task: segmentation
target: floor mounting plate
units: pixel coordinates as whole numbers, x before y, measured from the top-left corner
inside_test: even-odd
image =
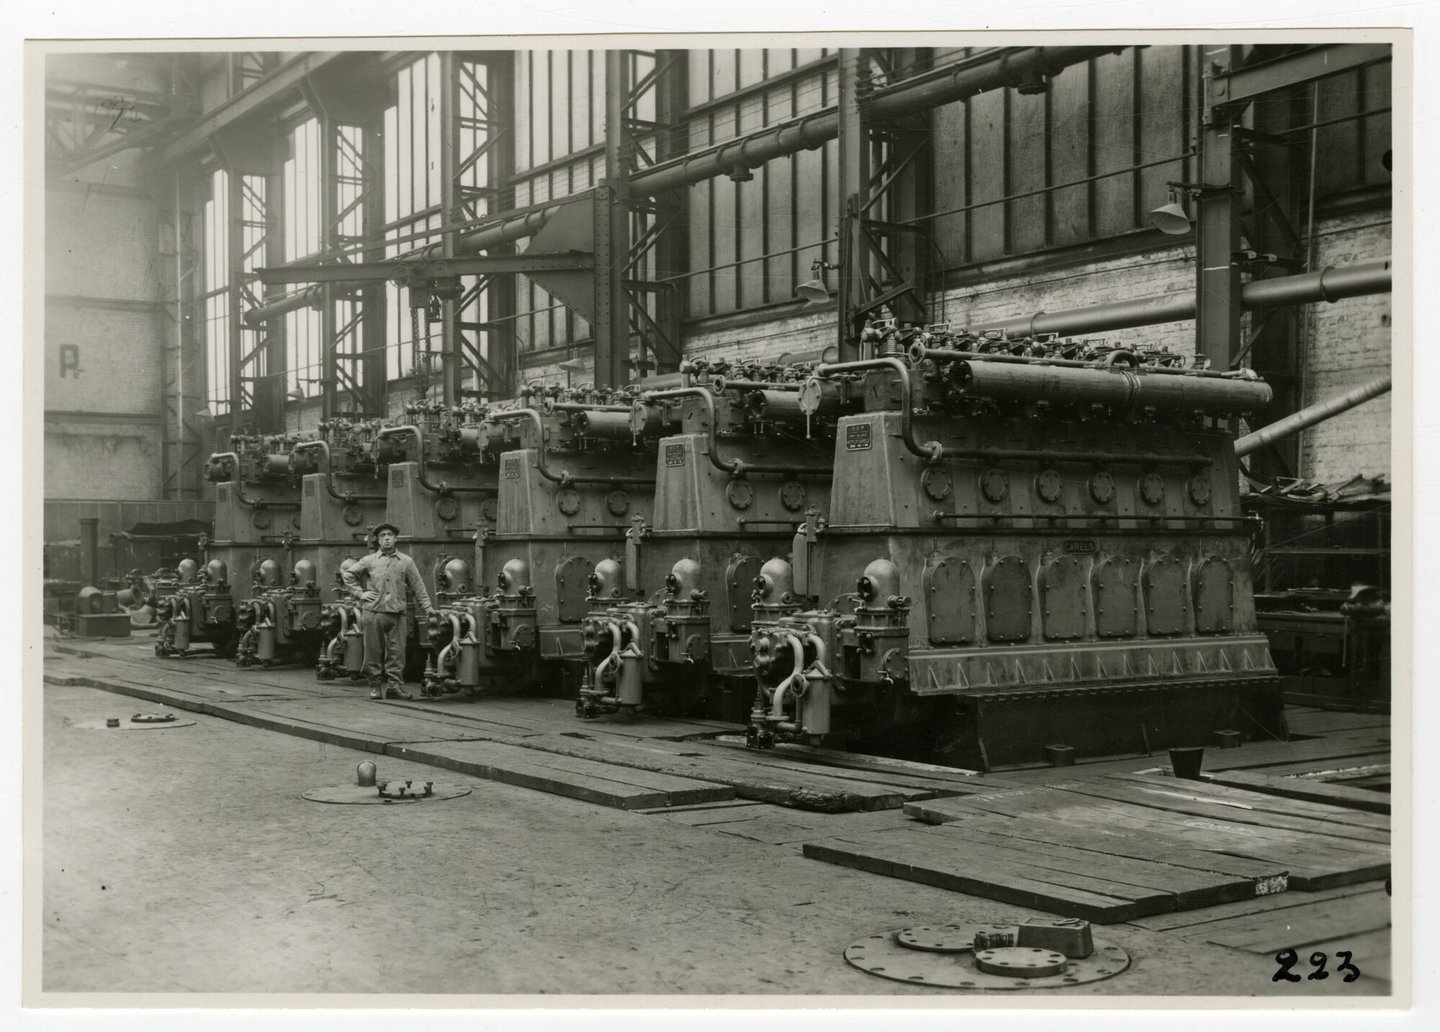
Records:
[[[886,979],[937,988],[1003,990],[1066,988],[1114,977],[1128,968],[1131,958],[1122,948],[1097,942],[1090,958],[1068,960],[1055,953],[1064,966],[1056,974],[1020,977],[981,970],[971,949],[975,932],[1008,926],[983,924],[959,924],[899,929],[869,935],[844,949],[845,960],[857,969]],[[996,970],[1003,970],[1006,964],[989,964]],[[1048,965],[1057,966],[1055,958],[1047,958]],[[1009,953],[1003,949],[989,953]]]

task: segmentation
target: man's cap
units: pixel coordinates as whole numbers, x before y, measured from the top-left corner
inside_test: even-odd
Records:
[[[398,536],[400,535],[400,529],[392,523],[386,522],[382,522],[373,527],[373,532],[376,537],[384,530],[390,530]]]

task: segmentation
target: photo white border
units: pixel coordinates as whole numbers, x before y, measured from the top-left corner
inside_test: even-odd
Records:
[[[576,2],[508,3],[493,13],[487,5],[418,8],[373,0],[325,1],[275,12],[237,3],[232,10],[203,10],[166,3],[133,10],[92,1],[6,15],[18,34],[4,73],[17,104],[2,128],[12,183],[13,232],[25,247],[7,249],[0,280],[10,311],[24,313],[23,381],[3,377],[9,411],[22,413],[24,452],[8,434],[3,468],[26,471],[22,525],[23,577],[17,599],[0,614],[0,633],[15,639],[3,654],[22,657],[22,677],[9,680],[22,719],[12,719],[15,756],[24,756],[21,793],[9,793],[3,806],[19,827],[21,798],[31,802],[22,836],[9,836],[6,869],[19,875],[22,841],[38,850],[38,733],[22,742],[22,728],[39,729],[38,621],[41,482],[40,376],[34,342],[43,340],[43,147],[37,144],[33,104],[22,116],[23,39],[104,39],[103,49],[176,49],[176,38],[265,38],[264,49],[325,49],[329,45],[374,47],[386,36],[405,36],[404,49],[442,48],[457,41],[456,25],[488,34],[520,34],[506,48],[556,44],[555,34],[824,30],[829,42],[880,46],[880,33],[901,29],[914,45],[934,45],[935,30],[1013,29],[1014,37],[988,37],[985,44],[1036,43],[1038,31],[1095,29],[1124,42],[1155,42],[1137,29],[1203,29],[1227,43],[1246,30],[1413,26],[1416,32],[1411,122],[1416,128],[1413,169],[1431,169],[1440,93],[1432,37],[1440,22],[1434,4],[1349,2],[1275,3],[1216,0],[1196,9],[1129,2],[1036,3],[1003,9],[920,0],[894,12],[860,4],[792,3],[782,11],[752,0],[693,6],[638,0],[607,0],[602,17]],[[188,1011],[147,996],[157,1010],[18,1009],[18,977],[0,981],[0,1014],[17,1013],[19,1028],[226,1028],[280,1021],[287,1027],[394,1028],[397,1020],[423,1020],[426,1027],[560,1027],[580,1019],[598,1028],[730,1028],[735,1022],[873,1029],[886,1019],[926,1028],[1003,1020],[1006,1027],[1052,1027],[1062,1014],[952,996],[911,1000],[886,997],[780,999],[748,997],[660,998],[665,1010],[635,1009],[644,998],[565,997],[566,1010],[515,1009],[556,1006],[556,997],[487,997],[498,1005],[480,1012],[427,1009],[457,1006],[453,997],[398,997],[402,1011],[383,1010],[390,998],[351,997],[363,1010]],[[1434,361],[1422,340],[1413,350],[1413,374],[1404,376],[1404,348],[1397,345],[1395,369],[1395,684],[1413,684],[1409,721],[1397,705],[1394,726],[1424,743],[1436,724],[1425,678],[1409,676],[1406,627],[1431,627],[1432,601],[1405,588],[1437,582],[1434,546],[1419,539],[1405,561],[1415,511],[1435,512],[1440,475],[1425,446],[1440,438],[1440,406],[1413,407],[1415,384],[1434,385]],[[1424,886],[1414,896],[1413,1010],[1408,1014],[1342,1010],[1343,1002],[1328,996],[1301,1010],[1294,1000],[1244,1000],[1246,1011],[1204,1014],[1214,1001],[1185,998],[1061,998],[1067,1028],[1148,1028],[1178,1016],[1240,1028],[1314,1028],[1332,1013],[1345,1028],[1437,1022],[1434,895]],[[1409,194],[1397,174],[1393,223],[1396,284],[1392,334],[1396,341],[1414,340],[1414,328],[1435,326],[1437,229],[1433,199]],[[1415,865],[1404,864],[1405,839],[1396,836],[1397,897],[1411,871],[1436,871],[1435,820],[1427,811],[1414,813]],[[19,878],[0,887],[13,935],[0,953],[19,976]],[[332,1004],[336,998],[224,997],[244,1007]],[[1435,671],[1433,634],[1415,641],[1416,670]],[[1409,412],[1417,459],[1413,483],[1403,473],[1409,457],[1401,420]],[[1402,737],[1396,742],[1397,795],[1404,756]],[[364,38],[327,38],[337,24]],[[1397,90],[1394,123],[1404,125],[1402,98]],[[1401,134],[1396,133],[1397,170],[1404,169]],[[616,36],[574,45],[619,45]],[[1401,281],[1431,285],[1411,294]],[[855,37],[836,39],[834,29],[856,30]],[[1408,255],[1414,254],[1413,277],[1404,276]],[[1396,948],[1397,989],[1404,959]],[[1173,1013],[1159,1016],[1149,1007],[1155,1003]],[[647,47],[665,42],[646,34]]]

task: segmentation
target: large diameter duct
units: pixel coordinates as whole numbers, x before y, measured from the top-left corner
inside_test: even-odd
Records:
[[[892,120],[949,103],[961,101],[991,89],[1033,84],[1070,66],[1117,49],[1113,47],[1034,47],[999,50],[957,67],[952,73],[931,77],[912,85],[901,84],[862,100],[873,117]],[[839,136],[839,109],[829,109],[779,126],[707,148],[659,166],[633,174],[628,182],[632,194],[654,196],[708,179],[759,166],[775,158],[818,147]]]
[[[955,362],[952,367],[954,380],[967,395],[999,399],[1106,405],[1125,408],[1152,408],[1157,410],[1199,412],[1215,415],[1260,411],[1272,401],[1271,387],[1259,380],[1139,372],[1118,366],[1105,369],[991,362]]]
[[[1392,385],[1391,377],[1386,376],[1367,383],[1337,396],[1321,401],[1236,440],[1235,451],[1238,456],[1245,456],[1273,442],[1303,430],[1389,391]]]
[[[1032,315],[966,328],[975,333],[998,331],[1012,337],[1084,334],[1193,319],[1196,313],[1195,293],[1187,292],[1139,299],[1053,313],[1038,312]],[[1241,292],[1241,307],[1247,310],[1321,302],[1332,302],[1347,298],[1391,291],[1391,272],[1389,260],[1341,267],[1329,267],[1313,273],[1255,281],[1245,284]]]
[[[246,327],[257,327],[270,320],[305,307],[319,307],[322,303],[323,289],[319,284],[288,293],[284,296],[246,311],[241,320]]]

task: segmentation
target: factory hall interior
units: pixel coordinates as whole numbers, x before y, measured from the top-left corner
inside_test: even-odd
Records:
[[[282,50],[45,44],[31,106],[43,125],[43,360],[43,571],[34,594],[33,769],[41,775],[23,987],[36,1004],[304,996],[850,998],[990,1006],[1094,997],[1285,998],[1296,1006],[1393,1005],[1409,993],[1409,869],[1391,866],[1392,758],[1406,784],[1405,675],[1391,688],[1391,593],[1391,487],[1407,499],[1408,458],[1392,465],[1392,351],[1408,405],[1408,234],[1392,284],[1392,227],[1409,219],[1409,70],[1397,32],[1294,42],[1245,38],[915,47],[612,49],[597,40],[551,49]]]

